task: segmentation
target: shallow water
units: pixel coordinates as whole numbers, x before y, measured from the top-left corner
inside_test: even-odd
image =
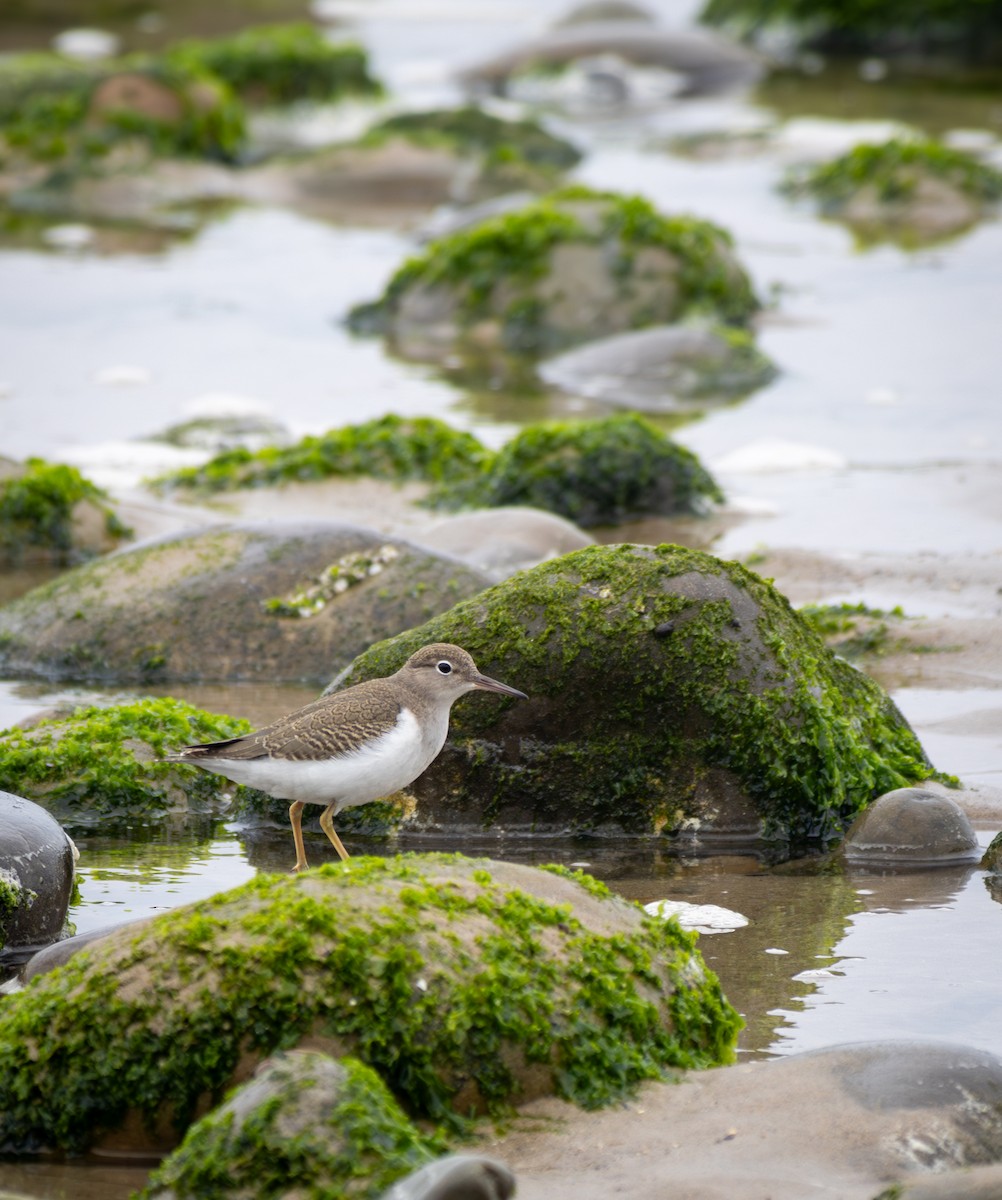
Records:
[[[725,225],[769,306],[761,321],[760,344],[782,369],[776,381],[745,400],[679,426],[674,435],[702,456],[741,510],[709,548],[726,557],[777,545],[855,556],[930,552],[1002,553],[1002,425],[998,411],[998,281],[1002,258],[1002,222],[992,221],[950,243],[915,254],[887,246],[861,252],[845,230],[782,198],[774,188],[785,164],[826,144],[848,144],[863,126],[792,120],[772,137],[708,160],[670,152],[672,138],[710,131],[776,129],[784,119],[817,115],[914,121],[938,131],[1000,119],[978,101],[814,81],[792,97],[789,84],[769,85],[758,96],[686,101],[632,118],[559,122],[590,151],[576,177],[595,186],[641,191],[668,211],[690,211]],[[342,229],[290,212],[247,208],[221,215],[186,240],[130,239],[114,254],[99,240],[92,249],[61,251],[0,241],[0,452],[70,459],[108,485],[128,485],[148,468],[124,442],[156,433],[220,395],[250,398],[301,434],[389,412],[442,415],[496,444],[522,421],[592,409],[544,392],[525,398],[487,387],[465,392],[424,367],[390,359],[376,341],[352,338],[340,323],[351,304],[372,298],[414,243],[411,232]],[[752,920],[746,929],[701,938],[702,951],[746,1021],[742,1055],[778,1055],[849,1040],[915,1036],[956,1040],[1002,1054],[1000,953],[1002,915],[979,870],[822,874],[813,863],[771,869],[751,855],[681,855],[662,843],[581,839],[540,842],[488,837],[464,850],[523,861],[580,864],[627,896],[644,901],[667,897],[736,908]],[[70,915],[80,932],[161,912],[291,863],[291,837],[285,828],[245,834],[220,820],[195,835],[139,834],[127,840],[80,834],[80,901]],[[375,68],[405,104],[454,102],[450,70],[546,24],[567,6],[556,0],[367,0],[335,7],[372,50]],[[981,687],[946,691],[909,686],[894,695],[938,766],[972,783],[1002,784],[1002,692]],[[124,1196],[144,1178],[136,1169],[0,1163],[0,1185],[41,1197]],[[266,722],[313,697],[309,688],[222,686],[170,689],[203,707]],[[53,704],[109,697],[106,690],[0,680],[0,728]],[[828,467],[769,468],[777,440],[834,455]],[[456,847],[428,839],[384,843],[351,839],[355,853]],[[148,381],[130,386],[101,383],[98,372],[114,366],[141,367]],[[961,590],[939,598],[937,614],[985,615]],[[845,596],[913,610],[908,595]],[[307,835],[316,862],[332,855],[322,835]],[[694,4],[655,5],[667,19],[682,19]],[[727,468],[727,456],[752,447],[744,469]],[[0,599],[24,586],[13,578],[0,581]]]

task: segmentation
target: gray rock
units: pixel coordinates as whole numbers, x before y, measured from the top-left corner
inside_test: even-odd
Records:
[[[555,514],[532,508],[510,507],[464,513],[444,520],[415,536],[415,541],[436,551],[457,557],[496,580],[508,577],[518,571],[593,543],[593,539],[571,522]]]
[[[686,77],[686,93],[708,94],[755,82],[763,72],[763,62],[754,53],[721,35],[702,28],[669,29],[650,25],[637,19],[595,21],[556,28],[471,66],[459,74],[465,86],[503,91],[509,76],[530,67],[557,66],[600,55],[614,55],[636,65],[663,68]]]
[[[36,803],[7,792],[0,792],[0,948],[7,958],[19,951],[18,957],[35,947],[54,941],[63,932],[72,888],[74,868],[72,843],[55,819]]]
[[[77,569],[13,602],[0,612],[0,666],[22,675],[62,678],[85,675],[92,680],[143,681],[323,679],[377,639],[396,633],[481,590],[490,580],[469,566],[397,539],[349,525],[304,521],[235,524],[179,533],[151,541]],[[339,566],[339,589],[326,600],[313,585],[333,565]],[[306,611],[312,615],[284,617],[268,609],[273,599],[292,612]]]
[[[845,858],[852,863],[883,863],[930,866],[978,861],[981,853],[973,827],[960,806],[948,796],[919,787],[906,787],[884,794],[856,819],[847,833],[844,845]]]
[[[515,1192],[516,1181],[512,1173],[504,1164],[485,1156],[465,1154],[447,1155],[422,1168],[393,1185],[381,1200],[508,1200]]]
[[[600,402],[649,412],[689,410],[710,400],[734,398],[768,382],[776,374],[775,367],[757,350],[750,335],[718,326],[697,323],[662,326],[624,333],[594,341],[542,362],[537,372],[544,381],[560,390]]]
[[[137,930],[151,918],[145,918],[119,923],[63,939],[36,952],[23,964],[18,977],[22,984],[26,984],[38,976],[43,975],[63,965],[82,949],[108,938],[125,926],[132,926]]]

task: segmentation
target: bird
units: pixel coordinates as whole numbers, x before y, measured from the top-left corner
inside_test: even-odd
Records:
[[[302,810],[307,803],[326,805],[319,824],[343,861],[350,857],[333,827],[333,819],[341,810],[370,802],[406,787],[436,759],[446,740],[452,703],[470,690],[483,690],[525,700],[527,694],[480,673],[471,655],[456,644],[432,643],[416,651],[396,673],[330,693],[257,731],[221,741],[183,746],[164,761],[188,763],[291,802],[289,813],[297,856],[292,874],[308,868],[301,826]]]

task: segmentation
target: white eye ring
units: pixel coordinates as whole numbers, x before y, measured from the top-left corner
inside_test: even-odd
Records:
[[[452,673],[453,669],[452,664],[446,660],[442,660],[437,663],[437,669],[441,674],[446,675]]]

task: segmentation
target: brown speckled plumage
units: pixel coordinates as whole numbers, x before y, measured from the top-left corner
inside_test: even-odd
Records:
[[[321,826],[342,859],[349,857],[333,829],[332,818],[340,809],[366,803],[405,787],[429,765],[444,745],[452,702],[475,687],[525,699],[523,693],[480,674],[470,655],[459,647],[439,642],[419,650],[391,677],[368,681],[323,697],[256,732],[219,742],[187,746],[167,759],[199,766],[235,781],[293,801],[289,811],[298,855],[295,871],[307,866],[300,824],[305,803],[324,803]]]

